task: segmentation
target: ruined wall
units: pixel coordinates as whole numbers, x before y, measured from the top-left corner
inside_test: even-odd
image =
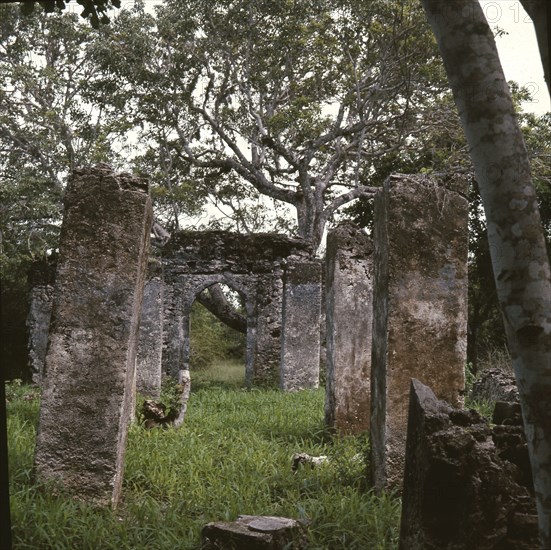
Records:
[[[39,480],[58,484],[71,494],[100,504],[117,503],[120,494],[128,425],[132,412],[138,329],[146,271],[152,214],[151,203],[145,183],[126,174],[115,174],[105,164],[92,168],[75,171],[67,188],[48,345],[45,366],[35,460],[36,475]]]
[[[144,294],[141,313],[136,368],[136,390],[147,397],[160,398],[162,367],[163,329],[163,297],[164,289],[162,265],[157,258],[149,258],[147,278],[144,289]]]
[[[407,447],[400,536],[400,550],[439,550],[443,548],[504,549],[527,550],[539,547],[537,516],[528,451],[523,430],[520,405],[503,404],[510,415],[494,415],[492,427],[474,410],[455,409],[437,399],[431,389],[414,379],[412,383],[407,436]]]
[[[353,224],[342,224],[328,234],[326,258],[326,274],[327,374],[325,413],[325,423],[340,433],[358,433],[369,429],[370,409],[370,390],[372,315],[372,243],[370,238]]]
[[[458,177],[438,180],[424,176],[395,175],[386,181],[375,202],[373,340],[372,363],[371,462],[373,483],[377,489],[399,489],[402,483],[410,378],[416,378],[430,386],[438,397],[456,406],[461,403],[464,384],[464,366],[466,361],[468,208],[466,180]]]
[[[53,289],[55,278],[55,272],[57,264],[57,254],[53,254],[47,258],[33,263],[28,273],[29,295],[29,308],[26,322],[27,334],[28,363],[32,381],[37,384],[41,383],[43,374],[52,306],[53,300]]]
[[[170,299],[165,307],[166,315],[171,321],[166,333],[163,361],[163,370],[172,375],[189,368],[189,315],[193,301],[199,292],[216,283],[224,283],[241,294],[245,300],[248,320],[246,374],[248,383],[278,383],[281,351],[283,275],[283,262],[289,258],[307,258],[310,253],[309,247],[301,240],[274,234],[262,234],[244,235],[220,231],[184,232],[175,233],[163,249],[163,263],[165,267],[165,283],[170,289]]]
[[[321,299],[321,263],[314,261],[289,261],[285,269],[283,307],[283,321],[281,367],[281,387],[286,391],[292,391],[317,388],[319,384],[320,352],[320,321]]]

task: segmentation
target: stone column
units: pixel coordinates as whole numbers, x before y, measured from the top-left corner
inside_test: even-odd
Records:
[[[147,264],[152,213],[147,184],[127,174],[115,174],[104,164],[97,167],[75,171],[67,189],[47,355],[46,360],[35,460],[37,478],[83,499],[99,504],[117,503],[121,489],[128,425],[133,412],[131,406],[135,375],[138,330]]]
[[[320,345],[321,280],[321,266],[319,262],[291,261],[286,266],[284,282],[283,305],[282,347],[281,354],[281,388],[286,391],[292,391],[315,388],[319,387]]]
[[[148,279],[145,285],[140,324],[136,373],[136,387],[139,392],[148,397],[155,398],[160,398],[162,368],[163,324],[163,284],[162,263],[153,257],[149,262],[148,269]]]
[[[371,238],[352,224],[343,224],[328,234],[326,255],[327,287],[326,310],[327,338],[327,375],[325,413],[326,424],[340,433],[354,434],[369,429],[372,316],[372,243]]]
[[[248,385],[274,385],[280,382],[281,343],[282,325],[282,296],[283,292],[282,269],[276,268],[273,273],[258,275],[256,279],[256,299],[254,315],[255,323],[251,328],[252,336],[256,346],[254,353],[252,376],[246,380]]]
[[[57,254],[55,253],[44,259],[37,261],[32,264],[28,274],[28,283],[30,288],[29,299],[29,308],[26,321],[27,333],[27,344],[29,364],[29,368],[33,382],[40,385],[42,381],[47,345],[53,298],[53,288],[57,263]]]
[[[373,342],[372,365],[371,452],[372,480],[376,489],[402,489],[410,379],[416,378],[433,389],[437,397],[455,406],[461,405],[464,383],[464,366],[466,362],[468,210],[466,181],[459,177],[437,179],[424,176],[397,175],[389,177],[375,200]]]

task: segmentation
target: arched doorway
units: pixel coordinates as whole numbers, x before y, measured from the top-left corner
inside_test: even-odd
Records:
[[[189,371],[194,385],[219,385],[227,387],[237,387],[244,386],[246,382],[247,334],[249,324],[247,320],[246,301],[243,294],[223,283],[216,283],[198,293],[192,305],[189,318],[190,325],[189,336]]]

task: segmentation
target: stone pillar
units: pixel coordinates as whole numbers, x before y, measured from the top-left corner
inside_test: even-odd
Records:
[[[455,406],[461,405],[464,383],[464,366],[466,362],[468,210],[466,181],[459,177],[438,180],[424,176],[397,175],[389,177],[375,200],[373,342],[372,360],[371,457],[372,480],[376,489],[402,489],[410,379],[416,378],[433,389],[437,397]]]
[[[371,238],[352,224],[343,224],[328,234],[326,257],[327,287],[326,310],[327,336],[327,375],[325,413],[326,424],[340,433],[354,434],[369,430],[372,315],[372,243]]]
[[[320,346],[321,277],[321,266],[319,262],[291,261],[286,266],[284,283],[283,306],[282,348],[281,353],[281,386],[283,390],[288,391],[317,388],[319,384]]]
[[[30,288],[29,299],[29,308],[26,322],[27,332],[27,344],[29,365],[32,381],[36,384],[41,384],[44,368],[53,298],[53,288],[57,263],[57,254],[54,253],[46,259],[33,263],[28,273],[28,283]]]
[[[30,290],[29,301],[29,311],[27,317],[28,350],[29,360],[29,364],[32,380],[35,384],[41,384],[44,368],[44,362],[47,346],[53,296],[53,286],[49,285],[37,285]]]
[[[257,322],[250,328],[253,332],[252,336],[256,346],[253,362],[252,377],[247,379],[247,385],[274,385],[280,383],[281,342],[282,326],[282,297],[283,291],[282,272],[279,268],[270,274],[262,274],[257,277],[256,286],[256,298],[254,318]]]
[[[175,285],[174,281],[167,281],[165,270],[165,278],[163,288],[163,328],[162,365],[162,373],[177,380],[180,367],[181,358],[182,336],[180,328],[182,315],[180,302],[181,298],[179,294],[175,289]]]
[[[145,285],[140,324],[136,373],[136,387],[139,392],[148,397],[159,398],[161,389],[163,330],[163,284],[162,265],[159,260],[153,258],[149,260],[148,271],[148,279]]]
[[[529,457],[522,424],[520,404],[501,403],[504,407],[496,407],[491,427],[475,410],[454,409],[436,398],[430,388],[412,379],[407,434],[406,464],[403,493],[399,550],[420,550],[504,548],[523,550],[539,548],[537,515]]]
[[[127,174],[115,174],[105,164],[97,167],[75,171],[67,189],[47,355],[46,360],[35,459],[36,477],[82,499],[99,504],[116,504],[120,495],[128,425],[133,412],[131,406],[135,375],[138,330],[146,272],[152,214],[147,184]]]

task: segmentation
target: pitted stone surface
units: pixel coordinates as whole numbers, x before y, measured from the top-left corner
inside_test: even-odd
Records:
[[[128,424],[132,415],[132,409],[138,328],[146,270],[152,212],[146,184],[126,174],[114,174],[108,166],[101,165],[94,168],[75,171],[67,189],[48,345],[45,366],[35,460],[35,468],[38,479],[60,485],[75,496],[101,504],[116,503],[120,494]]]
[[[33,383],[41,384],[44,367],[44,361],[46,353],[53,298],[53,289],[57,264],[57,254],[55,253],[47,257],[39,260],[32,264],[28,274],[28,283],[30,288],[29,297],[29,306],[26,324],[27,332],[27,340],[29,367]]]
[[[202,531],[202,550],[299,550],[307,547],[304,530],[305,524],[290,518],[267,516],[253,516],[243,515],[233,522],[215,522],[207,524]]]
[[[147,279],[145,284],[140,323],[136,372],[136,390],[149,398],[160,398],[162,365],[163,321],[163,293],[164,289],[162,265],[157,258],[149,258]]]
[[[286,391],[293,391],[317,388],[319,384],[320,352],[321,269],[320,262],[290,261],[286,265],[284,281],[282,349],[281,358],[281,386]]]
[[[491,427],[473,410],[454,409],[436,398],[432,390],[418,381],[413,379],[411,386],[400,540],[400,550],[439,550],[443,548],[526,550],[538,548],[537,516],[527,448],[520,418],[517,425],[503,424]]]
[[[400,490],[403,474],[410,378],[416,378],[433,388],[438,397],[457,406],[461,403],[464,386],[464,366],[466,358],[467,306],[467,217],[466,180],[459,176],[438,179],[424,176],[398,175],[389,177],[375,200],[373,332],[371,414],[371,470],[374,487]]]
[[[326,258],[326,301],[327,377],[325,411],[325,424],[341,433],[358,433],[369,429],[370,409],[370,386],[372,319],[372,242],[370,237],[353,224],[347,223],[339,226],[328,234]]]

